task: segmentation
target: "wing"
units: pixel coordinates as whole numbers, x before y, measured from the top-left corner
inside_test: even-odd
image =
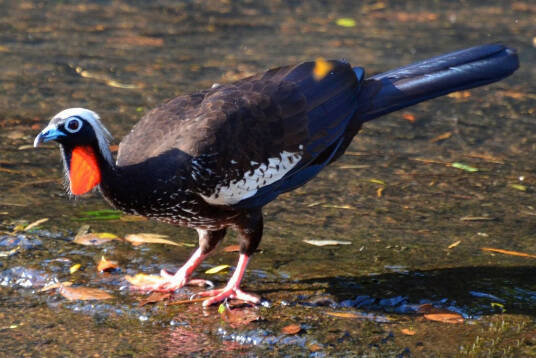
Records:
[[[356,109],[356,96],[358,89],[358,81],[349,64],[331,60],[331,70],[322,80],[315,80],[313,73],[315,63],[304,63],[296,66],[279,68],[230,84],[221,86],[192,95],[178,97],[149,112],[123,141],[119,148],[118,165],[135,164],[166,152],[178,149],[192,158],[190,170],[194,190],[211,204],[250,207],[263,205],[282,193],[302,184],[316,175],[328,162],[339,146],[344,132]]]

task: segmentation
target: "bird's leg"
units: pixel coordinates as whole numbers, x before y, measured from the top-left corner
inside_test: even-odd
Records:
[[[204,297],[211,297],[203,302],[203,306],[208,306],[224,300],[227,298],[233,298],[256,304],[260,303],[260,297],[245,292],[240,289],[240,284],[246,269],[250,257],[257,248],[262,236],[263,225],[262,214],[260,210],[253,211],[246,214],[235,225],[239,232],[241,241],[240,244],[240,254],[238,263],[232,276],[225,287],[221,289],[212,290],[199,293],[198,295]]]
[[[194,285],[203,286],[201,285],[213,286],[211,281],[200,279],[190,279],[191,274],[204,259],[216,246],[223,238],[226,233],[226,229],[222,229],[217,231],[210,231],[198,229],[199,239],[199,247],[182,267],[173,275],[162,269],[160,273],[162,280],[154,284],[140,287],[138,289],[146,291],[161,291],[168,292],[173,291],[187,285]]]

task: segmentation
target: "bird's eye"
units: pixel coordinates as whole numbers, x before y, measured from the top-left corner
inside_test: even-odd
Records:
[[[80,130],[82,126],[82,122],[80,119],[76,118],[70,118],[65,124],[65,126],[64,126],[67,131],[71,133],[75,133],[79,131]]]

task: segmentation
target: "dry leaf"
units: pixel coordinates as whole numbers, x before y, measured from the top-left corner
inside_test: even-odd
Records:
[[[492,221],[496,220],[496,218],[487,216],[465,216],[459,219],[462,221]]]
[[[136,234],[132,234],[125,236],[125,240],[131,243],[132,245],[137,246],[148,243],[161,244],[165,244],[177,246],[182,246],[182,244],[178,243],[165,239],[167,235],[154,234],[150,233],[140,233]]]
[[[121,240],[117,235],[109,233],[103,232],[105,233],[91,233],[76,235],[73,241],[75,243],[83,245],[98,245],[114,240]]]
[[[152,292],[149,296],[139,301],[139,305],[140,307],[145,305],[149,303],[155,303],[163,301],[170,298],[171,297],[171,293],[167,292]]]
[[[85,287],[69,287],[62,285],[59,291],[61,295],[69,300],[101,300],[110,299],[114,297],[101,289]]]
[[[107,260],[103,255],[97,266],[97,270],[100,272],[111,271],[117,268],[118,268],[118,262],[116,261]]]
[[[431,313],[427,314],[424,314],[424,318],[428,320],[433,321],[444,323],[453,324],[460,324],[464,322],[464,318],[459,314],[455,313]]]
[[[482,250],[485,251],[498,253],[515,256],[531,258],[536,258],[536,255],[530,254],[525,253],[521,252],[506,250],[494,248],[483,247]]]
[[[377,196],[378,197],[382,197],[383,192],[384,188],[385,187],[379,187],[376,192]]]
[[[225,252],[239,252],[240,250],[240,246],[238,245],[229,245],[222,250]]]
[[[453,243],[448,246],[448,249],[451,249],[457,246],[461,243],[461,240],[459,240]]]
[[[322,207],[327,208],[345,209],[351,210],[355,210],[355,208],[347,204],[343,205],[323,204]]]
[[[345,245],[349,245],[352,243],[349,241],[329,240],[304,240],[302,241],[311,245],[323,247],[321,246],[328,246]]]
[[[70,275],[71,274],[72,274],[79,270],[81,266],[82,265],[78,263],[73,265],[69,268]]]
[[[313,69],[313,76],[316,81],[319,81],[329,74],[333,67],[333,64],[321,58],[319,58],[315,61],[315,65]]]
[[[241,308],[239,309],[230,309],[232,310],[227,309],[223,310],[220,314],[223,320],[231,325],[231,327],[236,328],[246,325],[252,322],[260,319],[256,309],[252,308]]]
[[[300,325],[298,324],[291,324],[282,328],[282,330],[281,330],[283,334],[290,335],[298,334],[302,329]]]
[[[437,308],[430,304],[424,304],[419,307],[418,312],[423,314],[424,318],[428,320],[433,321],[452,324],[459,324],[464,322],[464,318],[460,314],[443,309]]]
[[[139,287],[147,286],[152,285],[156,285],[161,283],[166,280],[162,277],[158,275],[150,275],[142,273],[139,273],[134,276],[126,275],[125,274],[125,278],[131,285]]]
[[[342,318],[361,318],[361,316],[355,313],[347,312],[326,312],[326,314],[332,316]]]
[[[402,334],[412,336],[416,334],[416,331],[408,328],[405,328],[401,329],[401,331]]]
[[[37,226],[43,223],[48,221],[50,219],[46,218],[42,218],[28,225],[24,228],[24,231],[28,231]]]
[[[415,123],[416,119],[414,115],[410,113],[403,113],[402,116],[403,119],[409,121],[411,123]]]
[[[452,132],[446,132],[444,133],[439,135],[433,138],[428,142],[433,143],[434,143],[445,140],[451,137],[452,136]]]
[[[219,273],[229,268],[230,266],[231,265],[222,264],[224,265],[219,265],[211,268],[205,271],[206,274],[214,274]]]
[[[72,285],[72,282],[68,281],[63,281],[65,282],[58,282],[50,284],[45,286],[37,292],[43,292],[48,291],[53,289],[62,288],[60,287],[65,286],[67,287]]]
[[[449,94],[446,96],[452,98],[457,99],[465,99],[470,97],[471,96],[471,92],[467,90],[462,90],[464,91],[457,91]]]

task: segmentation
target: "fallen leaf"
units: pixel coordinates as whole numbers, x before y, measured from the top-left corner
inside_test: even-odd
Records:
[[[403,113],[402,116],[403,119],[410,122],[411,123],[415,123],[416,119],[414,115],[410,113]]]
[[[482,250],[485,251],[491,252],[498,253],[515,256],[531,258],[536,258],[536,255],[532,254],[523,253],[523,252],[514,251],[499,249],[495,248],[483,247]]]
[[[459,240],[453,243],[448,246],[448,249],[451,249],[457,246],[461,243],[461,240]]]
[[[405,328],[401,329],[401,331],[402,334],[412,336],[416,334],[416,331],[408,328]]]
[[[225,322],[229,323],[231,327],[236,328],[247,325],[252,322],[257,321],[260,319],[256,309],[252,308],[239,308],[237,309],[225,309],[220,315]]]
[[[69,268],[70,275],[71,274],[72,274],[79,270],[81,266],[82,265],[78,263],[73,265]]]
[[[525,185],[519,184],[510,184],[509,186],[514,189],[521,191],[527,191],[527,187]]]
[[[281,330],[283,334],[290,335],[298,334],[302,329],[300,325],[298,324],[291,324],[282,328],[282,330]]]
[[[339,26],[344,27],[354,27],[356,26],[356,22],[354,19],[350,18],[340,18],[336,20],[336,24]]]
[[[326,312],[326,314],[332,316],[342,318],[361,318],[361,315],[355,314],[357,313],[345,312]]]
[[[47,285],[40,289],[38,292],[45,292],[53,289],[62,288],[60,287],[65,286],[67,287],[72,285],[72,282],[68,281],[64,281],[62,282],[58,282]]]
[[[355,208],[350,205],[346,204],[342,205],[326,204],[323,204],[322,207],[327,208],[344,209],[351,210],[355,210]]]
[[[168,292],[152,292],[149,296],[139,301],[139,305],[140,307],[150,303],[155,303],[163,301],[170,298],[172,293]]]
[[[101,289],[85,287],[73,287],[61,286],[59,292],[61,295],[69,300],[101,300],[110,299],[114,297]]]
[[[384,187],[379,187],[376,192],[377,196],[378,197],[382,197],[383,191],[384,191]]]
[[[321,58],[319,58],[315,61],[315,65],[313,69],[313,76],[316,81],[319,81],[323,79],[333,68],[333,64]]]
[[[219,273],[229,268],[230,266],[231,265],[222,264],[224,265],[219,265],[211,268],[205,271],[206,274],[214,274]]]
[[[239,252],[240,250],[240,246],[238,245],[230,245],[223,248],[224,253],[225,252]]]
[[[456,99],[460,100],[461,99],[465,99],[470,97],[471,96],[471,92],[466,90],[462,90],[464,91],[459,91],[453,92],[447,95],[447,97]]]
[[[137,234],[130,234],[125,237],[125,240],[131,243],[132,245],[137,246],[144,244],[150,243],[157,244],[165,244],[177,246],[182,246],[182,244],[178,243],[165,239],[167,235],[154,234],[150,233],[139,233]]]
[[[495,217],[485,216],[465,216],[459,219],[462,221],[493,221],[497,219]]]
[[[444,323],[453,324],[460,324],[464,322],[464,319],[460,314],[456,313],[431,313],[427,314],[424,314],[424,318],[428,320],[433,321]]]
[[[139,287],[147,286],[152,285],[156,285],[163,282],[164,278],[158,275],[152,275],[141,273],[139,273],[134,276],[126,275],[124,277],[131,285]]]
[[[117,268],[118,268],[118,262],[116,261],[107,260],[104,256],[101,256],[101,260],[99,262],[97,266],[97,270],[100,272],[111,271]]]
[[[49,220],[48,218],[43,218],[31,223],[24,228],[24,231],[28,231]]]
[[[464,318],[460,314],[443,309],[435,307],[431,304],[424,304],[419,307],[418,312],[423,314],[424,318],[428,320],[433,321],[452,324],[459,324],[464,322]]]
[[[102,233],[90,233],[86,234],[76,235],[73,241],[75,243],[88,246],[95,245],[100,245],[106,242],[117,240],[121,240],[117,235],[109,233],[104,232]]]
[[[349,241],[331,240],[304,240],[302,241],[308,244],[321,247],[324,246],[328,246],[345,245],[349,245],[353,243]]]
[[[387,185],[386,184],[383,180],[377,179],[369,179],[368,181],[372,183],[383,185]]]
[[[451,137],[452,136],[452,132],[446,132],[444,133],[439,135],[433,138],[428,142],[433,143],[434,143],[445,140]]]
[[[469,172],[478,172],[478,169],[474,167],[458,162],[453,162],[455,163],[451,163],[450,166],[455,168],[463,170]]]

